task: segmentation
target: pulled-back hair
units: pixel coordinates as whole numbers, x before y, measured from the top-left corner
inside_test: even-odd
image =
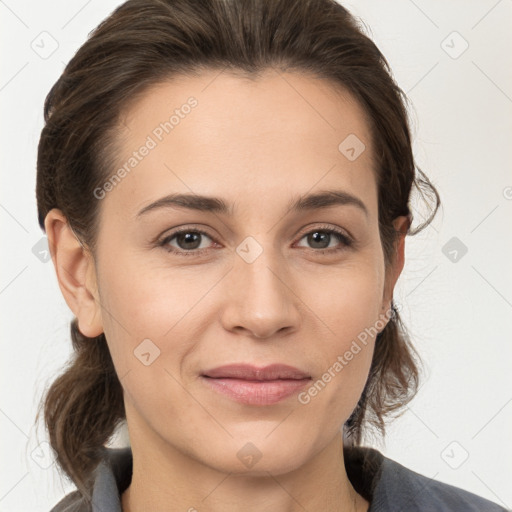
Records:
[[[409,223],[407,234],[416,234],[431,222],[440,204],[439,195],[427,177],[416,166],[413,157],[405,94],[394,81],[386,59],[349,12],[334,0],[130,0],[120,6],[93,31],[71,60],[47,96],[44,107],[45,123],[38,146],[36,191],[39,223],[44,232],[44,219],[51,208],[59,208],[84,246],[95,252],[100,202],[94,193],[112,175],[115,158],[116,131],[121,114],[150,87],[179,75],[196,76],[204,70],[225,70],[255,79],[268,69],[301,73],[325,79],[354,96],[365,112],[371,133],[378,197],[379,229],[386,267],[393,261],[398,233],[392,223],[397,216],[411,215],[410,200],[413,185],[435,204],[428,219],[413,231]],[[68,365],[46,392],[39,407],[44,406],[44,420],[58,464],[84,496],[90,495],[92,472],[100,460],[106,444],[125,417],[122,387],[115,371],[104,334],[92,339],[79,332],[76,318],[70,323],[74,354]],[[385,417],[398,414],[415,394],[419,383],[419,360],[393,302],[393,316],[377,337],[368,379],[358,404],[345,425],[345,434],[353,445],[361,444],[367,428],[385,435]]]

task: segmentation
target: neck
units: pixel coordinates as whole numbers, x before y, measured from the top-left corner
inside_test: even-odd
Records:
[[[278,475],[254,476],[221,472],[166,445],[152,451],[150,442],[139,446],[136,439],[132,439],[133,470],[131,484],[121,497],[123,512],[134,512],[145,509],[154,512],[200,511],[205,510],[212,512],[238,512],[242,507],[245,512],[268,511],[297,512],[307,510],[322,510],[330,512],[364,512],[368,510],[369,503],[353,489],[345,471],[342,438],[340,433],[322,451],[302,466],[290,472]]]

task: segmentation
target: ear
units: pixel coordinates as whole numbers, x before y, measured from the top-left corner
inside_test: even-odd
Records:
[[[49,248],[60,288],[66,302],[77,318],[80,332],[87,337],[96,337],[103,332],[101,309],[97,288],[96,275],[92,254],[81,243],[73,232],[61,210],[54,208],[47,215],[45,219],[45,230],[47,235]]]
[[[398,232],[395,244],[395,250],[392,256],[392,260],[386,270],[386,274],[382,306],[382,311],[385,313],[390,311],[394,288],[399,277],[403,269],[405,262],[405,237],[410,226],[411,218],[410,216],[398,216],[393,222],[394,229]]]

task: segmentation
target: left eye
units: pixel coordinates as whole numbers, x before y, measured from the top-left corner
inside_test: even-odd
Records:
[[[350,247],[352,244],[352,240],[346,235],[340,231],[333,229],[316,229],[305,234],[301,239],[307,238],[308,243],[313,244],[313,248],[324,249],[319,252],[332,252],[340,250],[344,247]],[[333,238],[333,236],[340,242],[342,247],[334,247],[336,248],[328,247]],[[327,242],[327,246],[323,245]]]

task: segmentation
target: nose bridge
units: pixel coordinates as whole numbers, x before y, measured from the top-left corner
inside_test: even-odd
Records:
[[[235,262],[231,274],[232,294],[230,292],[231,302],[226,309],[230,312],[225,319],[230,325],[226,325],[227,328],[244,328],[250,331],[255,337],[266,337],[286,327],[296,327],[300,317],[297,310],[294,295],[290,289],[291,285],[289,274],[286,270],[286,263],[280,253],[272,248],[270,235],[263,240],[263,236],[258,238],[250,236],[243,240],[236,249]]]

